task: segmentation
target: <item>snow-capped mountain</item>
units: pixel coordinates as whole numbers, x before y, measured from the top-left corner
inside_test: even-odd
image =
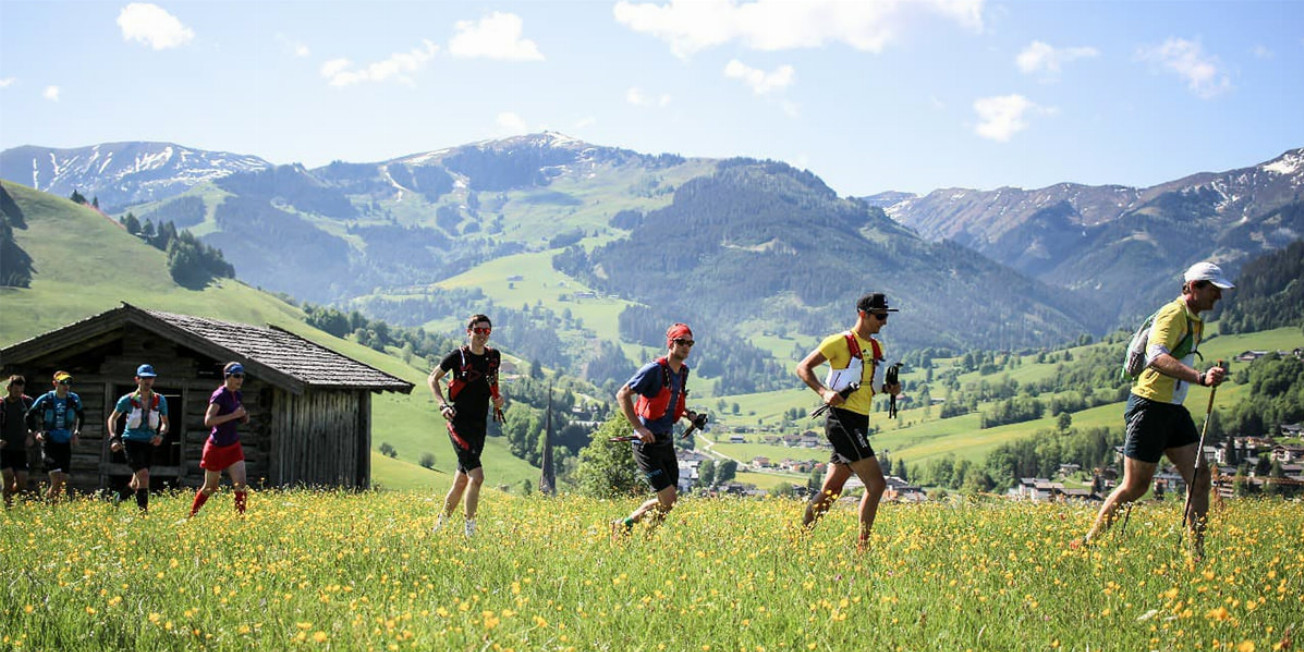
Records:
[[[88,198],[98,198],[100,205],[109,209],[171,197],[198,183],[236,173],[271,168],[271,163],[254,156],[194,149],[169,143],[145,142],[121,142],[66,149],[31,146],[18,147],[0,152],[0,178],[13,180],[46,192],[67,197],[76,189]]]

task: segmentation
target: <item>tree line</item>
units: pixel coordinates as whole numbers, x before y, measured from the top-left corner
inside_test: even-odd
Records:
[[[188,231],[178,229],[173,221],[161,222],[156,227],[152,220],[147,219],[142,223],[131,211],[119,220],[127,231],[157,249],[166,252],[169,272],[175,282],[187,288],[202,288],[215,278],[235,278],[235,268],[224,258],[221,250],[203,243]]]
[[[1304,327],[1304,240],[1297,240],[1283,249],[1263,255],[1247,263],[1236,278],[1236,289],[1229,294],[1219,322],[1219,332],[1231,334],[1261,331],[1283,327]],[[1304,220],[1304,204],[1294,204],[1282,210],[1297,212],[1297,219]]]

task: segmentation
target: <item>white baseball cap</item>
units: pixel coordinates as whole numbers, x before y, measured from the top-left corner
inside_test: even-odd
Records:
[[[1225,278],[1224,274],[1220,267],[1210,262],[1200,262],[1191,266],[1184,274],[1184,282],[1203,281],[1209,281],[1221,289],[1230,289],[1235,288],[1233,284]]]

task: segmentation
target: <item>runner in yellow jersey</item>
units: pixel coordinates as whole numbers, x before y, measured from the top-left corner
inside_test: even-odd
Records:
[[[857,322],[851,330],[830,336],[797,365],[796,374],[830,407],[826,420],[826,435],[834,450],[821,492],[811,498],[805,509],[802,524],[810,528],[828,508],[853,472],[860,478],[866,488],[859,509],[861,548],[867,542],[886,483],[882,469],[867,439],[872,398],[877,393],[899,394],[900,384],[885,384],[885,368],[882,345],[873,338],[886,324],[889,313],[897,311],[889,306],[883,293],[872,293],[862,296],[857,303]],[[814,371],[827,361],[831,370],[821,382]]]

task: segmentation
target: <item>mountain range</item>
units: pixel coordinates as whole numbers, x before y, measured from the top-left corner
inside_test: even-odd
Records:
[[[271,164],[257,157],[197,150],[166,143],[118,143],[71,149],[24,147],[0,151],[0,177],[64,196],[76,190],[111,214],[174,222],[222,250],[245,282],[315,302],[377,310],[419,325],[448,316],[450,280],[497,275],[519,280],[532,274],[575,291],[610,297],[657,320],[692,319],[744,337],[802,341],[850,323],[855,297],[869,289],[885,291],[902,310],[893,321],[892,341],[905,346],[1016,348],[1054,344],[1116,327],[1176,292],[1181,269],[1200,259],[1215,259],[1233,274],[1247,257],[1283,246],[1304,232],[1304,150],[1293,150],[1253,168],[1195,175],[1147,189],[1062,184],[1038,190],[940,190],[921,196],[888,192],[864,198],[840,197],[813,173],[772,161],[695,159],[599,146],[550,132],[419,153],[377,163],[336,162],[317,168]],[[453,296],[459,310],[494,300],[504,310],[520,294]],[[646,344],[649,337],[622,320],[621,341]],[[579,328],[568,343],[582,343],[587,336]]]
[[[1203,172],[1147,188],[1063,183],[1040,189],[1001,188],[989,191],[954,188],[936,190],[924,196],[884,193],[866,199],[930,240],[952,240],[1046,283],[1096,297],[1113,318],[1139,312],[1159,297],[1172,294],[1178,282],[1176,272],[1199,260],[1211,259],[1234,271],[1249,257],[1284,246],[1304,234],[1304,210],[1300,210],[1304,185],[1304,149],[1294,149],[1256,166],[1217,173]]]

